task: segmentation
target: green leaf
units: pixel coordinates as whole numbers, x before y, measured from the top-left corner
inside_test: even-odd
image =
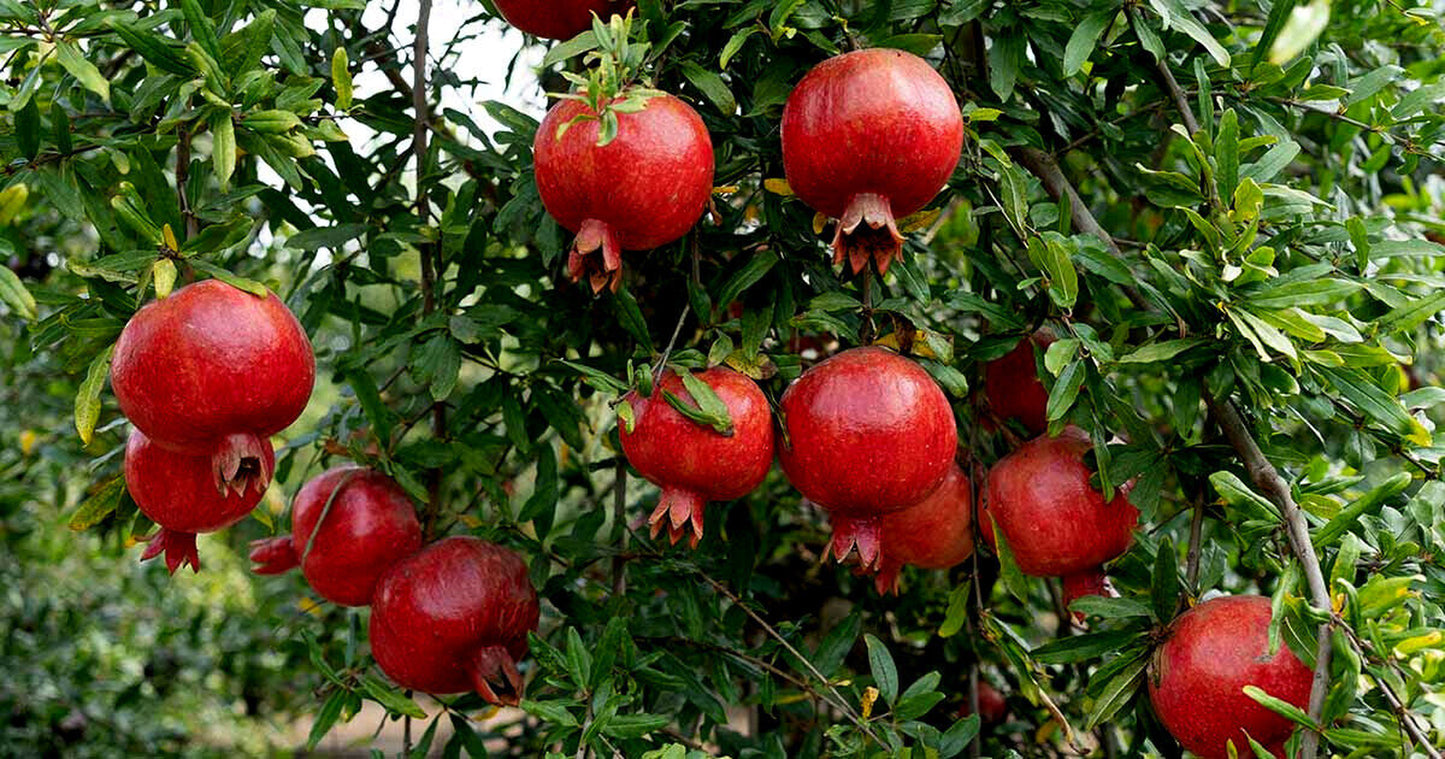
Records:
[[[313,751],[340,718],[344,706],[350,693],[343,690],[336,690],[331,693],[318,710],[309,733],[306,746],[307,751]]]
[[[1309,716],[1306,712],[1284,700],[1269,695],[1262,689],[1253,685],[1246,685],[1243,689],[1244,693],[1263,706],[1307,729],[1319,731],[1320,727]]]
[[[126,46],[136,51],[150,64],[167,73],[187,78],[195,75],[196,69],[183,53],[183,49],[172,40],[113,18],[109,22],[111,29],[124,40]]]
[[[1368,375],[1359,369],[1316,366],[1314,370],[1328,380],[1354,408],[1386,429],[1422,446],[1431,445],[1431,435],[1415,418],[1411,416],[1401,403],[1382,388]]]
[[[212,156],[215,172],[222,192],[229,190],[230,180],[234,173],[237,161],[237,148],[232,115],[228,109],[214,111],[208,121],[212,136]]]
[[[1269,48],[1269,59],[1271,63],[1282,65],[1292,60],[1312,44],[1317,39],[1327,26],[1330,18],[1330,0],[1313,0],[1307,5],[1302,7],[1295,5]]]
[[[1209,476],[1210,483],[1223,499],[1232,506],[1243,508],[1255,518],[1271,519],[1275,521],[1280,521],[1279,512],[1273,503],[1256,493],[1233,473],[1226,471],[1218,471]]]
[[[55,47],[57,58],[61,65],[87,89],[99,95],[105,103],[110,103],[110,92],[109,81],[101,73],[96,66],[86,59],[74,42],[62,40],[56,43]]]
[[[89,366],[85,377],[78,389],[74,403],[74,419],[76,428],[83,443],[87,445],[91,442],[101,407],[100,395],[107,378],[114,349],[113,343],[98,354]]]
[[[1316,279],[1290,282],[1266,288],[1246,298],[1246,302],[1256,308],[1268,310],[1310,305],[1331,305],[1358,292],[1362,288],[1359,284],[1351,281],[1339,279]]]
[[[891,655],[884,644],[878,638],[868,633],[864,637],[868,653],[871,673],[882,697],[886,703],[893,704],[897,696],[899,684],[897,670]]]
[[[353,84],[351,74],[349,70],[349,59],[345,47],[339,46],[334,51],[331,62],[331,73],[333,86],[336,92],[336,107],[341,110],[348,110],[351,106],[353,95]]]
[[[1037,662],[1048,664],[1065,664],[1081,662],[1102,657],[1107,654],[1119,651],[1140,637],[1140,633],[1127,630],[1110,630],[1061,638],[1032,650],[1031,655]]]
[[[198,258],[187,259],[191,266],[197,270],[236,288],[252,294],[258,297],[266,297],[270,291],[263,285],[247,278],[236,275],[225,269]]]
[[[1166,27],[1185,33],[1202,45],[1219,66],[1227,68],[1231,65],[1231,57],[1225,49],[1202,24],[1198,22],[1180,0],[1150,0],[1150,4],[1160,15]]]
[[[181,8],[191,32],[192,37],[211,58],[218,61],[222,58],[215,26],[211,19],[204,13],[199,4],[198,0],[180,0]]]
[[[1167,620],[1172,617],[1177,606],[1182,589],[1182,584],[1179,576],[1176,550],[1171,539],[1165,536],[1160,542],[1157,548],[1151,586],[1151,599],[1155,616],[1158,620]]]
[[[653,345],[647,325],[636,300],[628,288],[624,286],[614,293],[613,302],[617,318],[622,327],[637,340],[639,344],[647,350],[651,352]]]
[[[1063,61],[1063,72],[1065,76],[1071,76],[1079,72],[1094,50],[1099,37],[1112,21],[1117,12],[1112,10],[1094,13],[1087,16],[1076,26],[1066,45]]]
[[[733,435],[733,425],[729,411],[726,405],[708,384],[685,370],[680,370],[679,375],[692,402],[690,403],[670,391],[663,391],[664,399],[677,411],[694,422],[711,427],[721,435],[729,436]]]
[[[723,47],[719,59],[719,70],[726,70],[730,61],[741,49],[749,37],[762,30],[756,26],[748,26],[734,33]]]
[[[25,105],[18,110],[15,117],[15,140],[21,154],[29,161],[33,161],[38,154],[41,142],[41,129],[39,108],[37,103],[32,97]]]
[[[1445,310],[1445,291],[1438,291],[1412,301],[1404,305],[1393,309],[1377,320],[1378,326],[1383,329],[1405,332],[1412,331],[1426,320]]]
[[[525,711],[546,723],[568,727],[578,727],[581,725],[569,709],[569,702],[559,700],[539,701],[525,699],[520,702],[520,707]]]
[[[298,232],[286,239],[285,247],[308,251],[312,251],[324,248],[338,250],[347,242],[361,237],[367,233],[368,228],[365,224],[355,223],[343,223],[327,227],[316,227]]]
[[[1148,617],[1152,616],[1151,608],[1140,602],[1129,598],[1113,598],[1095,595],[1081,597],[1069,604],[1069,609],[1083,614],[1090,617],[1098,617],[1102,619],[1115,619],[1137,617]]]
[[[1265,26],[1259,39],[1256,43],[1252,62],[1252,66],[1257,67],[1264,58],[1265,54],[1272,48],[1275,41],[1297,3],[1297,0],[1275,0],[1271,7]]]
[[[151,275],[153,284],[157,298],[162,299],[168,297],[173,289],[178,274],[177,268],[173,260],[169,258],[159,258],[152,264]]]
[[[118,476],[106,482],[79,506],[70,519],[68,525],[71,530],[84,531],[96,525],[117,508],[126,492],[124,477]]]
[[[528,522],[552,513],[556,507],[560,490],[555,452],[550,444],[544,444],[539,447],[539,455],[536,467],[535,483],[533,492],[524,505],[517,517],[517,522]]]
[[[1072,408],[1083,385],[1083,378],[1079,376],[1084,370],[1082,360],[1076,359],[1068,364],[1059,375],[1049,395],[1046,406],[1046,419],[1051,422],[1064,418]]]
[[[962,753],[978,734],[981,724],[980,714],[972,714],[955,722],[940,738],[938,751],[940,759],[950,759]]]
[[[651,714],[625,714],[612,717],[601,730],[602,733],[616,738],[627,739],[640,738],[646,735],[662,730],[671,723],[672,718],[663,715]]]
[[[732,303],[740,295],[763,278],[779,260],[775,252],[769,251],[754,253],[742,267],[730,277],[719,291],[715,302],[720,309]]]
[[[737,111],[737,103],[731,91],[721,77],[716,73],[702,67],[691,61],[684,61],[681,65],[682,72],[686,78],[726,116],[731,116]]]
[[[962,630],[968,619],[969,607],[971,599],[971,582],[966,580],[961,584],[956,586],[949,592],[944,621],[938,629],[938,635],[943,638],[952,637]]]
[[[1106,722],[1128,703],[1143,683],[1144,672],[1149,660],[1149,655],[1141,653],[1126,665],[1116,671],[1101,689],[1090,710],[1085,726],[1085,730],[1092,730],[1095,726]]]
[[[1167,361],[1192,348],[1208,344],[1212,341],[1202,338],[1185,338],[1173,340],[1166,340],[1141,346],[1133,351],[1118,358],[1115,363],[1152,363]]]
[[[1413,480],[1408,472],[1398,472],[1366,493],[1334,517],[1323,527],[1316,532],[1313,541],[1317,548],[1322,548],[1333,544],[1339,537],[1356,524],[1363,515],[1377,511],[1385,501],[1399,494],[1412,484]]]
[[[28,321],[35,321],[38,317],[38,312],[36,300],[23,283],[15,272],[6,265],[0,262],[0,301],[6,304],[12,311]]]
[[[412,699],[407,697],[392,687],[369,675],[362,678],[362,684],[367,693],[376,701],[386,708],[389,713],[403,715],[418,719],[425,719],[428,714]]]
[[[1014,558],[1008,538],[995,520],[992,525],[994,537],[994,548],[1000,563],[1000,576],[1010,594],[1023,603],[1028,601],[1028,581]],[[987,518],[992,519],[991,513]]]

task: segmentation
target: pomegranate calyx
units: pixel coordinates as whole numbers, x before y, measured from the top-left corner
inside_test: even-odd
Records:
[[[684,536],[689,537],[691,547],[695,548],[703,533],[703,517],[707,499],[698,494],[678,488],[664,488],[657,506],[648,519],[651,537],[656,538],[665,526],[672,544],[676,544]]]
[[[581,225],[568,258],[568,275],[575,282],[587,278],[594,294],[600,293],[604,287],[613,292],[618,290],[621,280],[621,246],[616,231],[603,222],[595,219],[586,219]],[[595,255],[599,250],[601,255]]]
[[[281,536],[251,541],[250,546],[249,560],[254,563],[253,572],[263,575],[271,575],[282,574],[295,568],[300,564],[291,536]]]
[[[195,533],[179,532],[162,527],[154,535],[144,539],[148,546],[141,556],[142,563],[165,553],[165,561],[169,574],[174,575],[179,568],[188,564],[198,573],[200,568],[197,550]]]
[[[871,259],[875,261],[880,274],[886,274],[891,262],[902,255],[903,237],[897,227],[888,198],[874,193],[859,193],[850,200],[837,226],[833,243],[835,266],[847,260],[854,274],[861,272]]]
[[[831,551],[837,561],[841,563],[856,549],[859,569],[865,572],[877,571],[880,567],[881,553],[881,526],[877,519],[854,519],[835,515],[833,519],[833,531],[829,546],[824,552]]]
[[[514,660],[505,647],[496,645],[482,648],[467,666],[475,691],[490,704],[508,706],[519,705],[523,689],[523,682]]]
[[[264,492],[269,485],[273,476],[274,460],[266,454],[266,447],[270,445],[269,441],[254,433],[235,433],[222,437],[211,457],[217,491],[223,494],[232,493],[242,497],[253,489],[258,493]]]

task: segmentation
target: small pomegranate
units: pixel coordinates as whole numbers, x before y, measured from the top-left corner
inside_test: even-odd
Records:
[[[626,397],[633,408],[635,425],[629,433],[624,424],[618,432],[624,455],[646,479],[662,488],[661,498],[649,521],[654,538],[665,525],[674,544],[685,535],[690,535],[690,544],[695,548],[703,532],[703,515],[706,502],[738,499],[755,489],[771,468],[774,446],[774,433],[768,400],[752,379],[725,367],[717,367],[692,375],[708,385],[728,409],[733,428],[726,434],[686,418],[665,399],[668,392],[686,403],[693,403],[679,374],[667,369],[651,396],[644,398],[634,391]]]
[[[1085,432],[1070,426],[1059,437],[1036,437],[996,463],[990,471],[980,517],[982,534],[991,546],[995,545],[994,524],[1003,530],[1019,568],[1027,575],[1064,577],[1065,604],[1080,596],[1107,591],[1102,565],[1127,551],[1140,513],[1128,500],[1128,486],[1120,487],[1112,501],[1105,502],[1102,494],[1089,485],[1092,474],[1083,459],[1092,446]]]
[[[714,163],[711,140],[700,116],[688,105],[672,95],[661,94],[646,98],[643,109],[633,112],[613,110],[618,122],[616,138],[604,146],[598,146],[600,121],[588,105],[578,100],[563,100],[549,111],[536,133],[534,148],[536,182],[544,206],[560,225],[577,235],[568,259],[568,274],[574,282],[586,277],[595,293],[606,287],[615,291],[621,282],[621,250],[650,250],[683,237],[700,218],[711,196]]]
[[[875,585],[880,594],[888,592],[897,593],[900,568],[906,564],[928,569],[945,569],[958,565],[972,555],[974,539],[972,524],[972,500],[970,480],[959,465],[953,464],[942,482],[926,499],[913,506],[881,516],[882,545]]]
[[[840,562],[856,548],[863,571],[877,570],[882,542],[882,516],[915,505],[940,485],[955,457],[958,433],[951,408],[939,386],[921,366],[882,347],[861,347],[840,353],[808,369],[785,391],[781,404],[783,433],[778,452],[782,468],[792,483],[806,498],[830,513],[833,533],[829,548]]]
[[[635,5],[631,0],[495,0],[496,7],[506,21],[521,31],[543,38],[561,40],[569,39],[591,28],[591,22],[594,15],[605,22],[615,14],[624,14]]]
[[[364,606],[370,603],[378,579],[392,564],[417,552],[422,546],[422,530],[411,501],[398,484],[382,473],[354,465],[336,467],[308,481],[295,496],[292,513],[292,534],[253,542],[250,557],[258,574],[279,574],[299,566],[312,589],[327,600],[346,606]]]
[[[1041,331],[1021,341],[1011,352],[984,365],[985,390],[991,411],[1002,420],[1017,419],[1033,434],[1038,435],[1047,430],[1046,412],[1048,393],[1037,374],[1035,358],[1035,345],[1041,352],[1056,340],[1051,334]]]
[[[895,49],[868,49],[843,54],[822,62],[803,77],[787,100],[782,117],[781,136],[785,174],[791,188],[807,206],[839,220],[833,243],[836,264],[848,259],[854,272],[861,271],[872,258],[882,273],[902,251],[902,239],[895,220],[921,210],[945,184],[960,159],[964,133],[960,109],[947,82],[920,57]]]
[[[127,441],[123,470],[128,491],[142,512],[161,528],[150,538],[140,560],[145,561],[163,554],[170,574],[188,563],[197,573],[200,567],[196,544],[196,534],[220,530],[241,520],[260,502],[266,488],[260,482],[268,482],[275,463],[272,445],[265,440],[257,458],[244,461],[242,467],[256,467],[256,472],[245,472],[233,481],[247,483],[247,488],[241,489],[219,484],[209,457],[185,455],[158,445],[138,429],[133,429]]]
[[[1166,641],[1155,652],[1148,671],[1149,700],[1164,726],[1185,748],[1204,759],[1225,759],[1228,755],[1227,743],[1231,740],[1241,757],[1250,754],[1246,733],[1277,756],[1285,756],[1284,745],[1292,733],[1295,724],[1254,701],[1241,690],[1248,684],[1301,708],[1307,707],[1313,673],[1283,644],[1275,654],[1269,655],[1268,628],[1272,617],[1270,599],[1258,596],[1219,597],[1200,604],[1177,618],[1168,629]]]
[[[268,438],[291,424],[305,408],[314,385],[315,362],[311,344],[296,318],[273,293],[262,299],[217,280],[206,280],[178,289],[168,297],[142,307],[127,324],[116,343],[110,379],[121,408],[130,421],[154,443],[184,454],[210,459],[217,481],[239,493],[268,486],[272,467],[258,465],[259,460],[274,456]]]
[[[512,705],[519,703],[523,685],[515,662],[528,650],[527,633],[536,629],[539,618],[538,597],[529,579],[527,564],[513,551],[473,537],[450,537],[435,543],[393,565],[380,579],[373,600],[369,629],[372,652],[380,668],[400,686],[432,694],[449,694],[474,690],[490,703]]]
[[[993,725],[1001,723],[1006,719],[1008,711],[1007,701],[1003,695],[987,681],[980,678],[978,684],[977,690],[979,711],[981,720],[984,724]],[[969,716],[972,712],[969,703],[966,699],[957,711],[957,716],[961,718]]]

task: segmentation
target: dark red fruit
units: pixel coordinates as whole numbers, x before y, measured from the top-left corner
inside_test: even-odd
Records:
[[[297,494],[293,503],[291,535],[252,542],[251,558],[258,574],[278,574],[299,566],[314,592],[335,603],[348,606],[368,605],[380,576],[395,563],[419,551],[422,544],[422,531],[411,500],[398,484],[382,473],[350,464],[329,470],[306,483]]]
[[[154,443],[188,455],[209,458],[217,478],[239,492],[268,486],[272,467],[257,465],[262,458],[273,456],[268,438],[291,424],[306,407],[315,380],[315,361],[311,345],[297,320],[273,293],[263,299],[216,280],[207,280],[178,289],[168,297],[142,307],[127,324],[116,343],[110,380],[124,415]],[[262,476],[255,484],[244,478]]]
[[[988,682],[980,678],[978,684],[977,692],[980,717],[982,724],[995,725],[1003,722],[1007,718],[1008,708],[1005,697]],[[969,703],[966,699],[958,710],[957,716],[961,718],[968,716],[973,713]]]
[[[1041,353],[1056,340],[1046,332],[1039,332],[1021,341],[1011,352],[984,365],[985,389],[991,411],[1001,420],[1016,419],[1028,430],[1037,436],[1047,430],[1046,412],[1048,393],[1038,376],[1035,358],[1035,345]]]
[[[1232,741],[1240,757],[1252,755],[1245,733],[1278,756],[1285,756],[1283,746],[1293,731],[1293,723],[1254,701],[1241,690],[1249,684],[1303,709],[1307,705],[1313,675],[1284,644],[1274,655],[1269,654],[1268,629],[1271,619],[1270,599],[1258,596],[1220,597],[1203,603],[1177,618],[1168,630],[1166,642],[1153,654],[1148,673],[1148,690],[1153,707],[1166,729],[1187,749],[1205,759],[1224,759],[1228,756],[1227,743]]]
[[[393,565],[381,578],[373,598],[369,630],[372,651],[378,665],[399,686],[433,694],[449,694],[474,690],[492,704],[517,705],[523,688],[516,661],[528,651],[527,633],[536,629],[539,618],[538,599],[522,557],[509,549],[472,537],[452,537],[440,541]]]
[[[633,408],[635,424],[631,432],[622,424],[619,435],[623,451],[631,464],[649,481],[662,488],[661,498],[649,521],[654,538],[666,526],[673,544],[687,534],[694,548],[703,533],[703,514],[706,502],[738,499],[756,488],[771,467],[774,445],[774,433],[768,400],[752,379],[730,369],[717,367],[692,375],[707,384],[727,407],[732,423],[731,435],[724,435],[712,427],[689,420],[669,404],[664,394],[670,393],[685,402],[696,406],[678,374],[668,369],[649,398],[632,392],[626,398]]]
[[[957,430],[950,405],[936,382],[918,364],[880,347],[864,347],[844,351],[805,371],[786,391],[781,402],[783,434],[778,447],[781,466],[794,486],[810,501],[829,512],[833,530],[830,549],[841,562],[856,546],[863,571],[878,568],[883,515],[910,507],[929,495],[942,481],[954,459],[957,445]]]
[[[255,466],[256,470],[243,472],[232,483],[245,483],[245,487],[234,487],[218,482],[210,457],[187,455],[159,446],[138,429],[132,429],[125,451],[124,474],[128,491],[140,510],[161,528],[148,540],[148,546],[140,560],[145,561],[164,553],[167,567],[171,574],[187,563],[198,573],[200,567],[196,547],[196,534],[217,531],[238,522],[251,512],[264,495],[265,487],[260,482],[269,480],[274,467],[274,454],[270,443],[266,440],[258,458],[244,462],[242,468]]]
[[[985,499],[980,511],[981,532],[991,546],[995,545],[994,524],[1003,530],[1018,567],[1027,575],[1065,578],[1066,604],[1077,598],[1069,593],[1093,594],[1104,589],[1102,565],[1127,551],[1140,513],[1128,500],[1126,487],[1120,487],[1112,501],[1105,502],[1102,493],[1090,486],[1091,473],[1083,458],[1092,446],[1085,432],[1070,426],[1058,437],[1037,437],[996,463],[989,473]]]
[[[839,221],[833,243],[836,264],[846,258],[857,273],[873,258],[882,273],[902,251],[902,239],[895,220],[919,211],[940,191],[960,160],[964,132],[960,109],[947,82],[920,57],[895,49],[867,49],[836,56],[816,66],[800,81],[785,105],[781,129],[785,175],[794,193],[809,206]]]
[[[544,206],[560,225],[577,234],[568,261],[568,273],[574,282],[586,277],[595,293],[608,286],[615,291],[620,283],[622,250],[650,250],[683,237],[701,217],[711,195],[714,163],[711,141],[703,121],[689,105],[670,95],[663,94],[648,98],[642,111],[614,112],[618,121],[617,137],[603,147],[597,146],[600,123],[588,105],[576,100],[563,100],[550,110],[537,131],[534,146],[536,181]]]
[[[615,14],[624,14],[636,4],[630,0],[495,0],[496,7],[506,21],[521,31],[543,38],[562,40],[569,39],[591,28],[591,24],[594,14],[605,22]]]
[[[882,544],[878,573],[875,578],[875,586],[880,594],[888,592],[897,593],[899,573],[904,564],[927,569],[945,569],[958,565],[972,555],[974,544],[971,485],[968,477],[958,465],[954,463],[941,484],[924,500],[914,506],[881,516]]]

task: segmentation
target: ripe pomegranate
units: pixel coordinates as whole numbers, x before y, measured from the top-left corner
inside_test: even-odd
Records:
[[[836,56],[816,66],[800,81],[786,102],[780,127],[785,174],[794,194],[815,210],[839,219],[833,243],[836,264],[846,258],[857,273],[873,258],[882,273],[902,251],[902,239],[895,220],[921,210],[942,188],[960,160],[964,132],[960,109],[947,82],[920,57],[895,49],[867,49]]]
[[[1008,708],[1005,697],[987,681],[980,677],[977,689],[979,711],[982,723],[989,725],[997,725],[1007,718]],[[960,719],[969,716],[972,712],[969,702],[965,700],[956,713]]]
[[[1038,435],[1047,430],[1046,412],[1048,393],[1037,374],[1035,358],[1035,345],[1041,352],[1056,340],[1051,334],[1041,331],[1023,340],[1010,352],[984,366],[985,391],[991,411],[1002,420],[1017,419],[1033,434]]]
[[[154,443],[177,452],[209,459],[218,485],[240,494],[269,485],[272,467],[257,465],[274,455],[268,438],[291,424],[306,407],[315,380],[315,362],[311,344],[297,320],[273,293],[262,299],[217,280],[206,280],[178,289],[168,297],[142,307],[127,324],[116,343],[110,379],[123,414]]]
[[[971,482],[960,466],[953,464],[942,482],[926,499],[913,506],[881,516],[882,546],[875,586],[880,594],[890,592],[897,593],[899,573],[902,566],[906,564],[928,569],[945,569],[958,565],[972,555],[973,545]]]
[[[629,433],[624,424],[618,432],[624,455],[646,479],[662,488],[660,501],[648,520],[654,537],[666,526],[673,544],[690,533],[690,544],[695,548],[703,532],[703,514],[706,502],[738,499],[756,488],[771,467],[775,439],[768,400],[753,380],[729,368],[717,367],[692,375],[709,386],[727,407],[732,423],[732,434],[724,435],[713,428],[688,419],[671,406],[662,393],[671,393],[685,402],[693,402],[678,374],[668,369],[649,398],[632,392],[626,398],[633,407],[635,425]]]
[[[1285,645],[1275,655],[1268,654],[1268,629],[1271,619],[1270,599],[1258,596],[1234,596],[1208,600],[1177,618],[1168,629],[1166,641],[1155,652],[1148,671],[1149,698],[1164,727],[1187,749],[1205,759],[1226,759],[1228,742],[1232,740],[1241,757],[1250,753],[1246,733],[1277,756],[1285,756],[1283,748],[1295,725],[1254,701],[1241,690],[1251,684],[1276,697],[1305,709],[1310,694],[1312,674]]]
[[[138,429],[133,429],[127,442],[123,469],[128,491],[142,512],[161,528],[147,540],[148,546],[140,560],[145,561],[164,553],[167,567],[171,574],[187,563],[198,573],[200,567],[196,544],[196,534],[223,529],[243,519],[260,501],[266,488],[260,482],[268,482],[275,463],[271,444],[265,440],[257,458],[244,460],[242,468],[255,467],[257,471],[242,472],[234,481],[248,484],[244,489],[218,485],[210,458],[177,452],[158,445]]]
[[[527,564],[513,551],[473,537],[450,537],[435,543],[393,565],[380,579],[373,600],[369,630],[373,655],[381,669],[400,686],[432,694],[448,694],[474,690],[490,703],[512,705],[519,703],[523,685],[515,662],[528,650],[527,633],[537,628],[539,613],[538,597],[529,579]]]
[[[562,40],[569,39],[591,28],[591,22],[594,14],[604,22],[616,14],[624,14],[636,4],[631,0],[496,0],[495,4],[503,19],[521,31],[543,38]]]
[[[690,106],[669,94],[649,97],[640,112],[614,112],[618,120],[617,136],[605,146],[598,147],[600,121],[585,102],[565,99],[550,110],[537,131],[534,147],[536,181],[543,204],[559,224],[577,235],[568,259],[568,274],[574,282],[586,277],[595,293],[608,286],[615,292],[621,281],[621,250],[649,250],[681,238],[700,218],[711,196],[714,162],[710,138],[701,118]]]
[[[781,402],[783,435],[778,450],[782,469],[802,495],[829,513],[833,531],[830,549],[841,562],[856,546],[863,571],[877,569],[882,541],[882,516],[915,505],[940,485],[954,459],[957,445],[957,431],[951,407],[938,385],[921,366],[882,347],[861,347],[842,352],[806,370],[786,391]]]
[[[1082,595],[1103,592],[1106,587],[1102,565],[1127,551],[1132,542],[1132,534],[1140,512],[1128,501],[1128,486],[1120,487],[1114,498],[1106,503],[1101,493],[1090,486],[1091,472],[1083,460],[1092,445],[1084,431],[1070,426],[1059,437],[1036,437],[996,463],[990,471],[980,517],[982,535],[993,547],[995,524],[1003,530],[1019,568],[1027,575],[1064,577],[1065,604]]]
[[[422,530],[411,501],[398,484],[382,473],[353,465],[336,467],[308,481],[294,497],[292,516],[292,534],[253,542],[250,557],[258,574],[279,574],[299,566],[314,592],[333,602],[347,606],[364,606],[370,603],[378,579],[392,564],[417,552],[422,546]]]

